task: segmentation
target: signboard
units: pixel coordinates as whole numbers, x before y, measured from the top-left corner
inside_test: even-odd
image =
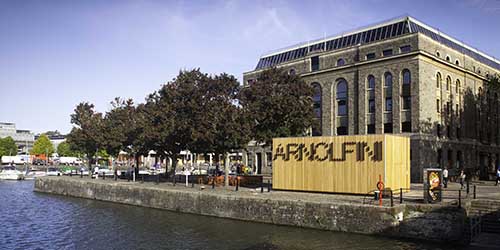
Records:
[[[409,189],[410,183],[410,149],[408,137],[389,135],[358,135],[354,136],[314,137],[279,138],[273,139],[273,188],[287,190],[365,194],[376,189],[380,175],[386,188],[396,190],[400,188]]]
[[[424,198],[425,202],[430,203],[442,202],[442,171],[441,169],[433,168],[427,168],[429,169],[424,169]]]

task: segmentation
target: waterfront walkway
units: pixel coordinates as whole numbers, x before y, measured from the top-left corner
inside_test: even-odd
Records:
[[[115,181],[113,178],[108,177],[105,179],[92,179],[87,176],[80,178],[80,176],[62,176],[53,178],[65,178],[87,182],[100,182],[113,183],[116,185],[135,185],[158,189],[167,189],[194,192],[205,192],[213,194],[217,194],[242,197],[261,197],[265,199],[293,201],[302,201],[333,204],[356,204],[377,205],[380,203],[374,199],[374,194],[359,195],[341,194],[318,193],[271,190],[269,193],[267,187],[262,188],[251,188],[239,187],[237,192],[234,186],[225,187],[219,186],[213,188],[209,185],[203,185],[195,184],[194,188],[190,182],[187,188],[185,182],[181,183],[161,182],[158,184],[154,182],[142,182],[138,180],[135,182],[119,179]],[[443,189],[443,200],[442,205],[449,205],[458,206],[459,189],[463,204],[465,200],[473,198],[474,184],[476,187],[476,199],[487,199],[500,200],[500,186],[494,186],[494,182],[481,182],[479,183],[470,183],[468,195],[465,188],[461,189],[459,183],[449,183],[448,188]],[[408,204],[423,204],[423,193],[422,184],[411,184],[411,191],[403,193],[403,203]],[[393,195],[393,205],[400,204],[399,192]],[[389,197],[383,197],[383,206],[390,206],[391,202]]]

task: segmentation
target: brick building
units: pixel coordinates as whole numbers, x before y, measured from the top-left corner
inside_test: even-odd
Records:
[[[500,158],[500,139],[498,126],[493,129],[494,133],[481,134],[481,126],[495,122],[482,120],[480,115],[472,114],[477,122],[467,128],[467,118],[464,114],[467,96],[480,96],[484,84],[488,77],[500,73],[500,61],[477,50],[411,17],[404,16],[335,36],[280,50],[261,57],[255,70],[244,73],[244,83],[251,83],[261,71],[271,67],[282,68],[290,74],[298,74],[315,89],[314,102],[315,113],[320,125],[312,129],[311,136],[319,136],[392,133],[405,135],[411,137],[411,182],[422,182],[422,168],[433,167],[448,167],[452,175],[461,169],[465,169],[473,175],[488,178]],[[262,149],[258,150],[253,149],[248,152],[258,152],[260,156],[250,153],[244,157],[244,161],[263,167],[262,173],[270,172],[268,152]],[[498,107],[494,111],[498,113]]]

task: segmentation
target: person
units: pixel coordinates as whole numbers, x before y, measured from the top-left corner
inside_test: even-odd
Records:
[[[496,175],[496,182],[495,186],[497,186],[500,181],[500,166],[497,170]]]
[[[447,188],[448,180],[448,169],[446,166],[445,169],[443,171],[443,180],[444,188]]]
[[[94,171],[94,176],[96,177],[93,177],[97,179],[98,178],[98,174],[99,168],[98,166],[95,166]]]
[[[461,170],[461,172],[459,177],[460,179],[461,189],[464,188],[465,181],[466,177],[466,175],[464,171],[465,170]]]

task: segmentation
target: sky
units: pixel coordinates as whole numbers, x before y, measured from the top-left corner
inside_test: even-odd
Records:
[[[404,15],[409,15],[456,38],[496,58],[500,58],[500,0],[428,1],[403,0],[399,1],[370,0],[356,1],[292,1],[254,0],[226,1],[208,0],[186,1],[91,1],[32,1],[0,0],[0,121],[16,123],[17,128],[31,130],[36,133],[54,130],[67,133],[71,130],[70,115],[79,102],[89,102],[95,104],[97,112],[106,112],[111,108],[110,102],[116,97],[131,98],[137,103],[144,102],[145,97],[172,79],[183,69],[199,68],[204,72],[215,74],[224,72],[234,75],[241,81],[243,73],[254,69],[261,55],[273,50],[337,34],[377,22]]]

